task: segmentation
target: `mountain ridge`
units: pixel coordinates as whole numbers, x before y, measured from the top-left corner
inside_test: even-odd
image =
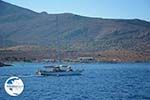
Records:
[[[95,18],[77,15],[70,13],[53,14],[49,14],[45,12],[38,13],[31,10],[13,5],[3,1],[0,1],[0,9],[4,9],[0,11],[0,47],[3,48],[7,48],[24,45],[34,45],[43,47],[47,47],[51,49],[56,49],[80,51],[91,51],[96,52],[94,51],[117,50],[122,50],[133,51],[141,53],[150,54],[150,22],[138,19],[115,19]]]

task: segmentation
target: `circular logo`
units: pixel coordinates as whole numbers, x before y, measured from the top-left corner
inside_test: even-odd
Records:
[[[11,77],[7,79],[4,86],[6,92],[11,96],[16,96],[20,95],[23,91],[24,90],[24,86],[23,82],[20,78],[16,77]]]

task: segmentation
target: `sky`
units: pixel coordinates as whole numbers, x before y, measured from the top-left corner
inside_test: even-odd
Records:
[[[2,0],[22,7],[27,8],[34,11],[39,12],[45,11],[49,13],[49,14],[66,13],[72,13],[84,16],[95,17],[103,18],[122,19],[140,19],[150,21],[150,0]]]

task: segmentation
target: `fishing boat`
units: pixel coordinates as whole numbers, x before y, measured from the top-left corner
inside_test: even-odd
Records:
[[[70,67],[72,66],[60,65],[56,65],[58,66],[44,66],[44,69],[41,69],[36,72],[37,75],[50,76],[68,76],[77,75],[81,75],[83,71],[84,70],[74,70]]]
[[[83,71],[84,70],[74,70],[70,67],[72,66],[64,65],[58,65],[54,66],[44,66],[44,69],[41,69],[36,72],[37,75],[52,76],[64,76],[77,75],[81,75]],[[59,51],[57,51],[58,55],[57,55],[59,63],[61,63],[60,48],[58,47],[62,47],[60,45],[60,40],[61,40],[59,35],[58,34],[57,41],[56,41],[58,46],[57,50]],[[58,25],[59,25],[58,22],[58,16],[56,16],[56,27],[59,28]],[[60,34],[58,30],[60,29],[57,29],[57,33]]]

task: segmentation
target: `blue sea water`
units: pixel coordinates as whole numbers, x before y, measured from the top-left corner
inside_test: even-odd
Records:
[[[40,68],[44,65],[48,65],[47,64],[41,63],[31,63],[15,62],[12,67],[6,67],[0,68],[0,100],[150,100],[150,63],[126,63],[112,64],[106,63],[84,64],[70,64],[74,66],[74,69],[84,69],[83,75],[79,76],[60,76],[62,77],[53,76],[41,77],[35,76],[35,71]],[[21,78],[25,85],[24,90],[22,94],[16,97],[9,96],[5,91],[4,89],[4,85],[5,81],[11,76],[18,76]]]

